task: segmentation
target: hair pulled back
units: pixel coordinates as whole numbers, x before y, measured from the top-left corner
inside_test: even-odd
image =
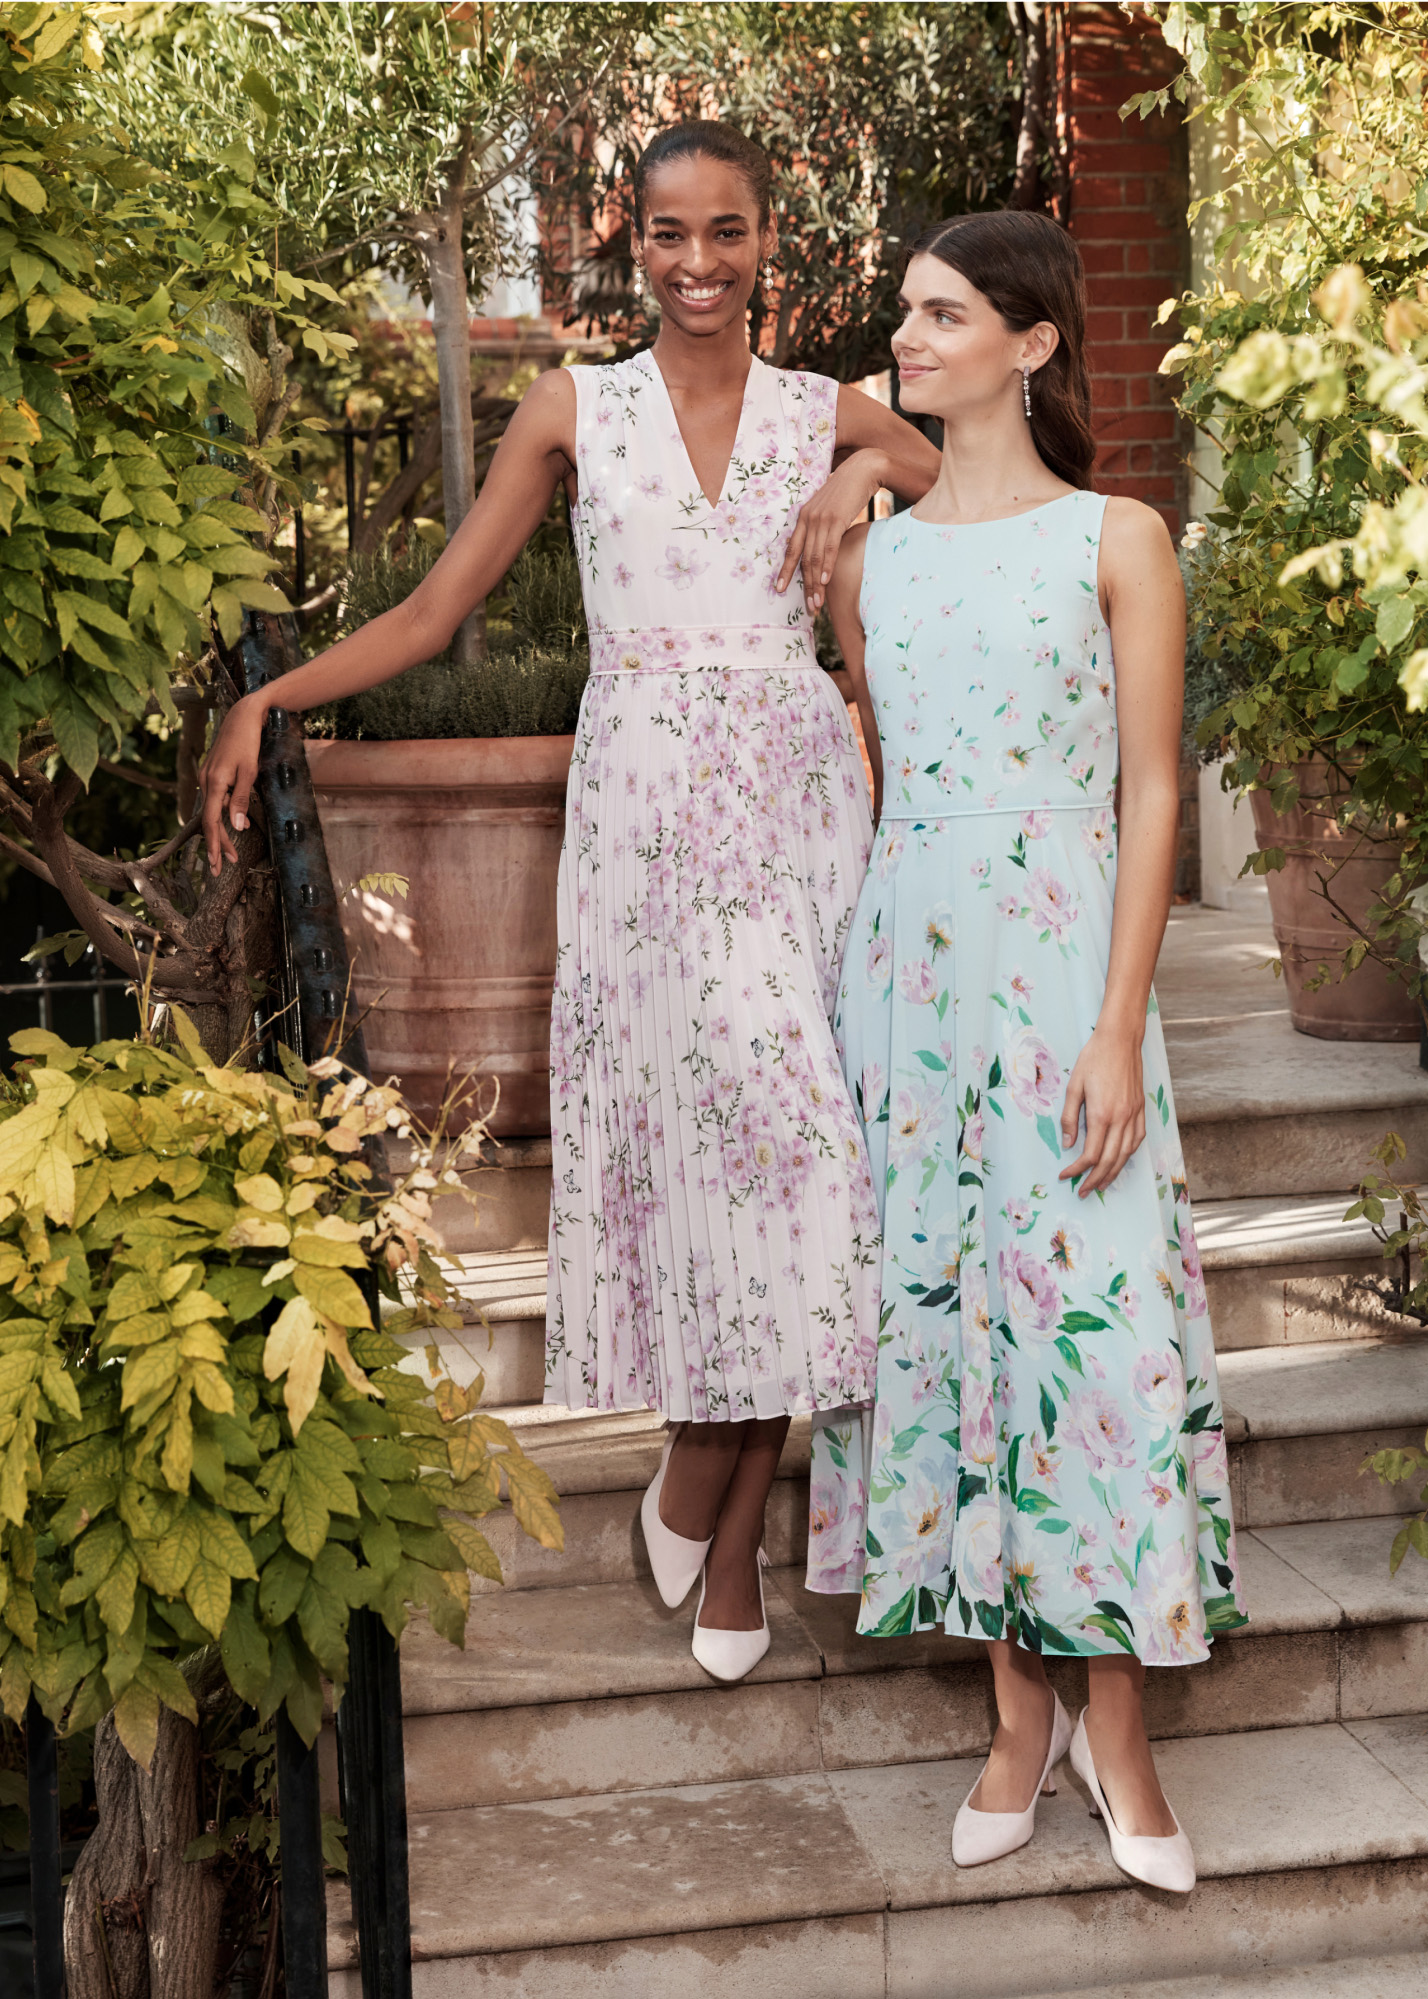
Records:
[[[732,167],[744,180],[757,205],[760,229],[767,225],[771,211],[771,170],[769,158],[762,147],[731,125],[715,120],[695,120],[668,127],[650,141],[635,164],[633,175],[634,223],[636,230],[643,229],[649,180],[660,168],[676,161],[700,156]]]
[[[929,254],[957,271],[986,298],[1012,332],[1024,332],[1043,321],[1055,326],[1059,337],[1056,349],[1031,378],[1031,431],[1039,455],[1053,472],[1077,489],[1089,488],[1095,455],[1089,378],[1085,355],[1085,279],[1081,257],[1072,236],[1049,217],[1036,211],[1008,210],[958,216],[931,227],[912,246],[911,255]]]

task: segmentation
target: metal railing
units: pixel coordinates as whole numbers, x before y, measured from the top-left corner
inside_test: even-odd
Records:
[[[88,996],[91,1000],[93,1037],[96,1042],[109,1038],[108,994],[115,991],[132,992],[132,981],[120,975],[105,975],[92,944],[87,946],[80,964],[93,960],[95,971],[76,977],[55,976],[51,953],[35,959],[32,976],[28,980],[0,982],[0,997],[33,997],[37,1010],[37,1024],[46,1030],[55,1031],[55,999]],[[36,945],[47,942],[47,935],[41,923],[36,929]]]

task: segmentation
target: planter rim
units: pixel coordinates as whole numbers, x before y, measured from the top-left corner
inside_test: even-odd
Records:
[[[415,739],[395,742],[312,740],[305,746],[315,787],[323,791],[338,789],[384,790],[534,784],[565,786],[576,739],[572,733],[563,735],[489,738]]]

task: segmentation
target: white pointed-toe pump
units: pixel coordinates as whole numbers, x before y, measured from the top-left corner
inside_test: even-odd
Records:
[[[1026,1810],[1015,1813],[994,1813],[972,1807],[971,1799],[981,1781],[981,1773],[954,1821],[952,1847],[954,1862],[961,1867],[973,1867],[1004,1857],[1028,1843],[1033,1836],[1037,1804],[1042,1795],[1055,1795],[1054,1769],[1066,1754],[1072,1733],[1070,1721],[1057,1695],[1053,1694],[1052,1734],[1044,1767]]]
[[[762,1547],[758,1550],[758,1574],[762,1623],[757,1630],[730,1630],[705,1628],[699,1623],[707,1587],[707,1571],[701,1588],[691,1647],[694,1658],[712,1676],[726,1683],[737,1682],[747,1675],[768,1651],[771,1641],[764,1598],[763,1569],[768,1566],[768,1559]]]
[[[660,1499],[671,1449],[679,1431],[671,1425],[666,1438],[659,1467],[641,1502],[641,1520],[654,1578],[663,1601],[669,1608],[676,1608],[684,1601],[701,1571],[712,1540],[692,1540],[674,1533],[660,1518]]]
[[[1098,1780],[1085,1729],[1085,1710],[1081,1711],[1070,1748],[1071,1763],[1091,1794],[1093,1816],[1100,1816],[1105,1826],[1113,1859],[1124,1872],[1147,1885],[1182,1894],[1190,1892],[1197,1882],[1192,1846],[1169,1805],[1177,1830],[1170,1836],[1126,1835],[1117,1828]]]

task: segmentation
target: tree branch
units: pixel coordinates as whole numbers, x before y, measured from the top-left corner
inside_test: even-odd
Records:
[[[140,787],[171,797],[177,796],[178,788],[176,783],[156,778],[146,773],[104,758],[98,758],[97,769]]]

